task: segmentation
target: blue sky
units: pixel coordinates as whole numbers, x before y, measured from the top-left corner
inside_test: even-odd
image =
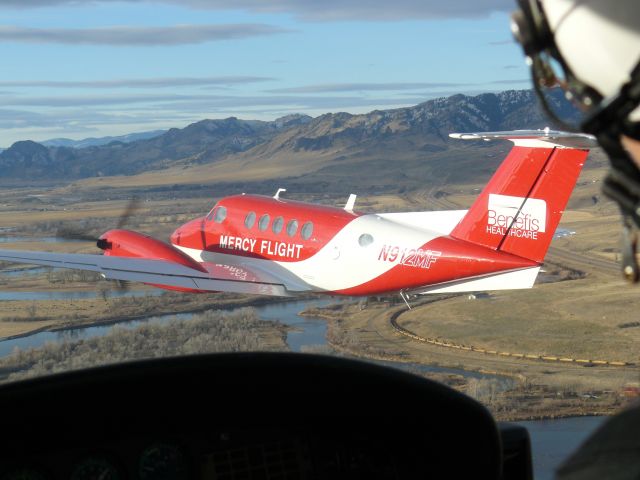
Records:
[[[56,137],[83,138],[183,126],[202,119],[230,117],[270,120],[290,113],[320,114],[339,111],[355,113],[413,105],[434,97],[529,87],[528,73],[520,49],[511,39],[508,18],[516,3],[509,0],[463,0],[447,2],[431,0],[191,0],[140,1],[4,0],[0,4],[0,53],[3,74],[0,78],[0,148],[24,139],[43,140]]]

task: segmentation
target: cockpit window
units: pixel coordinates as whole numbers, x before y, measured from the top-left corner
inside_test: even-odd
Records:
[[[284,221],[282,216],[280,216],[275,218],[273,223],[272,225],[272,229],[273,233],[277,234],[281,233],[282,230],[284,225]]]
[[[222,206],[220,206],[216,209],[213,220],[216,223],[222,223],[225,219],[227,215],[227,211],[226,207]]]
[[[212,208],[208,215],[207,214],[206,220],[210,222],[211,221],[212,221],[216,212],[218,207],[213,207],[215,208]]]
[[[298,227],[298,221],[295,219],[293,219],[288,222],[286,229],[287,234],[291,237],[292,237],[296,234]]]
[[[251,211],[246,215],[245,220],[245,225],[247,229],[251,229],[254,225],[255,224],[256,216],[255,212]]]
[[[269,214],[265,214],[261,216],[261,217],[258,224],[258,227],[260,231],[265,231],[268,227],[270,221],[270,217]]]
[[[311,222],[306,222],[303,226],[301,230],[301,234],[302,238],[306,240],[310,238],[313,232],[313,223]]]

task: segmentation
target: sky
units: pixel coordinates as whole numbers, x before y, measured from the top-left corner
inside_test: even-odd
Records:
[[[185,126],[201,119],[236,117],[244,119],[272,120],[285,115],[299,113],[313,116],[340,111],[355,113],[415,105],[435,97],[530,88],[529,74],[520,49],[513,41],[509,29],[509,13],[516,8],[513,0],[236,0],[85,0],[0,0],[0,147],[6,148],[17,140],[43,140],[61,137],[79,139]]]

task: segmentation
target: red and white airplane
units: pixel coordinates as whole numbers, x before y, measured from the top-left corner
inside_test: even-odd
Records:
[[[0,250],[0,260],[100,272],[107,279],[145,282],[162,288],[193,292],[222,291],[283,296],[314,292],[334,295],[363,296],[398,292],[402,295],[523,288],[532,287],[590,147],[596,145],[595,138],[586,135],[546,130],[451,134],[454,139],[509,139],[514,147],[469,210],[364,214],[354,211],[355,195],[351,195],[344,208],[311,204],[280,198],[281,189],[272,197],[242,194],[221,199],[206,216],[193,220],[178,228],[167,243],[133,231],[118,229],[105,232],[97,243],[105,255]]]

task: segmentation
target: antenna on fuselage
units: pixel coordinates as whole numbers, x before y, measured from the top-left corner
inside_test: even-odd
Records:
[[[346,204],[345,203],[344,209],[345,211],[353,213],[353,208],[354,210],[355,203],[357,196],[356,194],[350,194]]]
[[[279,196],[281,192],[286,192],[286,189],[284,188],[279,188],[273,197],[274,199],[279,200]]]

